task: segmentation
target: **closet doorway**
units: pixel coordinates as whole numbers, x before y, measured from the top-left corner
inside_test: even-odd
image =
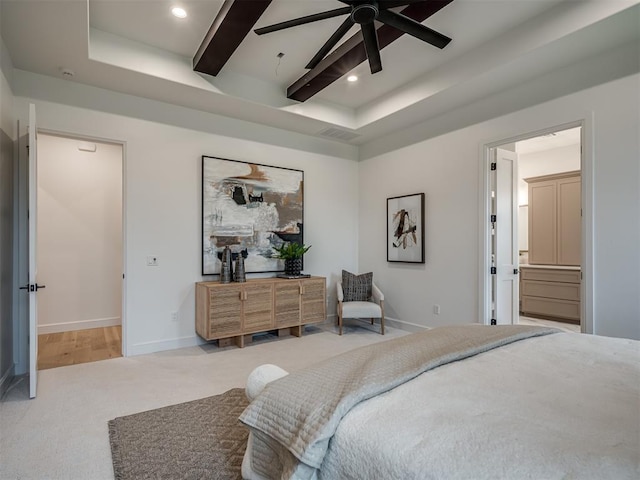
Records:
[[[553,132],[533,138],[515,142],[515,150],[518,156],[518,240],[520,280],[519,285],[519,311],[518,322],[522,324],[551,326],[572,332],[580,332],[581,309],[580,305],[581,251],[581,126]]]
[[[122,356],[123,282],[123,144],[83,139],[39,132],[37,143],[38,152],[37,179],[37,241],[38,277],[47,287],[38,294],[38,370],[108,359]]]
[[[590,270],[591,245],[588,241],[590,224],[583,214],[591,215],[591,193],[584,185],[590,185],[589,170],[585,168],[585,129],[582,121],[533,134],[485,145],[485,181],[482,217],[489,220],[483,234],[481,264],[481,283],[484,301],[481,306],[484,323],[549,325],[571,332],[593,332],[592,322],[585,322],[585,312],[591,312],[590,284],[587,275]]]

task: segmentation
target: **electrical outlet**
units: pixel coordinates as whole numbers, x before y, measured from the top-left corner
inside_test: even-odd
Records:
[[[172,312],[171,313],[171,320],[174,321],[178,321],[178,312],[176,311]]]
[[[436,304],[433,307],[433,312],[435,315],[439,315],[440,313],[440,305]]]
[[[157,256],[151,255],[149,256],[147,256],[147,266],[159,266],[159,260]]]

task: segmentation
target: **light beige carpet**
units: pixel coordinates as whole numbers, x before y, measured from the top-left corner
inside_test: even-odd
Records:
[[[39,371],[38,397],[31,401],[28,397],[28,379],[22,379],[5,396],[0,403],[0,479],[41,480],[108,480],[114,477],[108,433],[108,421],[115,418],[220,394],[233,388],[244,387],[248,375],[257,366],[266,363],[275,364],[289,371],[294,371],[348,350],[403,335],[407,332],[390,327],[384,336],[377,333],[378,325],[373,327],[364,322],[350,321],[344,335],[339,336],[332,322],[307,329],[302,337],[254,339],[254,343],[242,349],[234,347],[218,348],[213,345],[204,345],[132,357],[127,357]]]

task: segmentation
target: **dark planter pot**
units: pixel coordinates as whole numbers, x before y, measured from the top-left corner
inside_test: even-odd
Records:
[[[285,259],[285,274],[291,276],[299,276],[301,272],[302,268],[302,261],[301,257],[296,259]]]

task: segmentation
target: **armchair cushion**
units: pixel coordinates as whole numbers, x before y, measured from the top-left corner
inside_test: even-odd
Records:
[[[381,318],[382,312],[380,305],[372,302],[367,302],[357,301],[355,302],[343,303],[343,307],[342,314],[343,318]]]
[[[359,275],[354,274],[344,270],[342,270],[342,284],[344,295],[344,302],[358,301],[362,301],[364,302],[369,301],[372,295],[373,273],[371,272]]]

